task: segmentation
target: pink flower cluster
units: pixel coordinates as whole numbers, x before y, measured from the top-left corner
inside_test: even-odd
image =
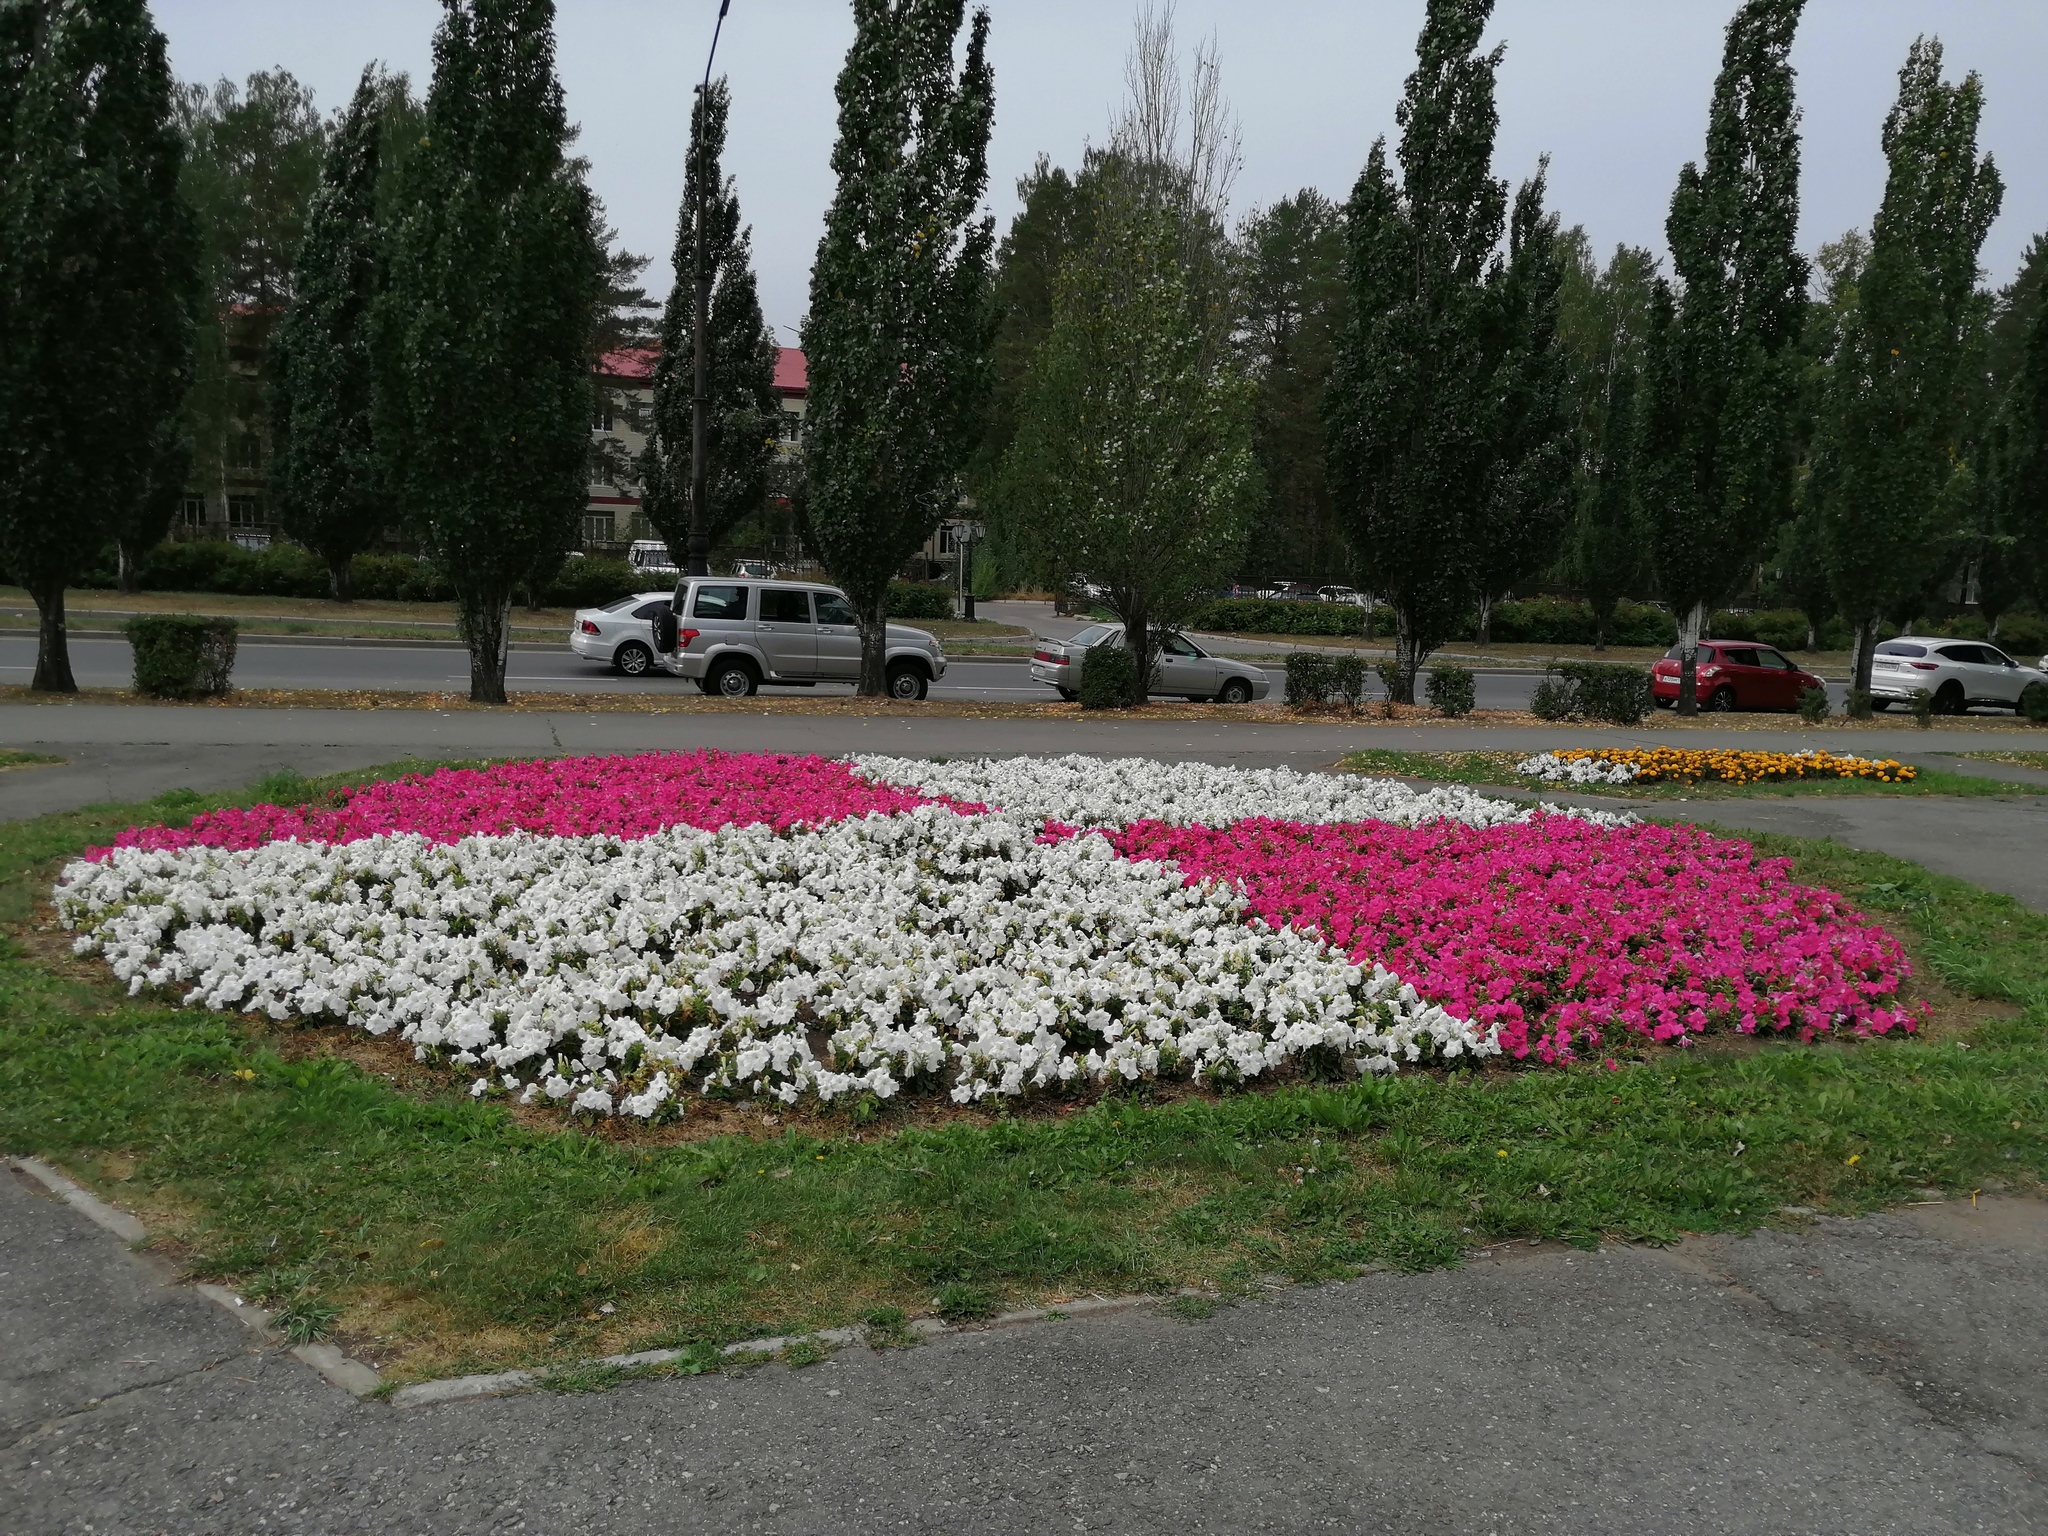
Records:
[[[1552,1062],[1598,1043],[1609,1029],[1667,1042],[1712,1029],[1791,1032],[1806,1040],[1834,1029],[1877,1035],[1916,1028],[1916,1015],[1896,1001],[1909,966],[1894,939],[1832,894],[1790,881],[1788,860],[1758,860],[1749,844],[1656,823],[1607,829],[1555,816],[1485,829],[1441,821],[1412,829],[1381,823],[1317,825],[1251,819],[1223,829],[1134,823],[1112,839],[1125,856],[1175,861],[1187,878],[1236,881],[1260,919],[1314,930],[1359,961],[1377,961],[1452,1012],[1497,1025],[1505,1052]]]
[[[498,765],[485,769],[448,769],[355,787],[334,805],[285,808],[267,804],[202,813],[187,828],[135,827],[121,833],[114,846],[161,850],[201,845],[243,850],[279,840],[340,844],[388,833],[417,833],[448,844],[470,835],[527,832],[551,836],[611,835],[632,840],[678,824],[701,828],[767,823],[779,830],[877,813],[895,814],[932,801],[925,795],[860,778],[847,764],[818,757],[700,752],[539,760]]]

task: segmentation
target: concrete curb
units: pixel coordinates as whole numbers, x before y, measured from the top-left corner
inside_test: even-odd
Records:
[[[517,1370],[421,1382],[398,1389],[389,1399],[394,1408],[422,1407],[519,1393],[544,1387],[551,1377],[573,1370],[600,1367],[631,1370],[661,1367],[685,1358],[686,1350],[658,1349],[602,1357],[568,1366]],[[1110,1315],[1156,1305],[1175,1298],[1210,1295],[1194,1288],[1183,1288],[1166,1296],[1152,1294],[1085,1298],[1055,1306],[1029,1308],[999,1314],[981,1322],[953,1325],[934,1319],[913,1319],[908,1328],[923,1341],[948,1335],[986,1332],[1037,1323]],[[775,1356],[795,1345],[807,1343],[842,1348],[862,1343],[867,1335],[862,1328],[838,1328],[742,1341],[725,1346],[718,1353],[725,1360]]]
[[[136,1217],[110,1206],[51,1166],[31,1157],[14,1157],[13,1165],[94,1223],[131,1245],[145,1241],[147,1230]],[[346,1356],[334,1345],[316,1342],[294,1346],[287,1351],[335,1386],[360,1399],[380,1391],[383,1382],[376,1370]],[[267,1346],[284,1342],[268,1310],[248,1302],[225,1287],[203,1282],[193,1285],[193,1290],[236,1318]]]

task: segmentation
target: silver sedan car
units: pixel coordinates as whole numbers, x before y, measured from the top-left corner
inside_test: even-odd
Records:
[[[1267,697],[1272,683],[1263,670],[1240,662],[1210,655],[1178,633],[1167,632],[1159,636],[1157,670],[1150,693],[1154,695],[1178,695],[1190,700],[1240,704]],[[1124,628],[1121,624],[1095,624],[1062,641],[1038,640],[1030,671],[1034,681],[1054,687],[1069,702],[1078,697],[1081,674],[1089,648],[1099,645],[1123,646]]]

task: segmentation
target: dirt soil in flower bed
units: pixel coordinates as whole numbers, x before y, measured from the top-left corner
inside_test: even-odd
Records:
[[[506,705],[475,704],[463,693],[417,691],[236,689],[225,696],[183,703],[147,697],[125,689],[83,688],[74,694],[39,693],[17,685],[0,687],[0,704],[57,706],[84,703],[204,708],[403,709],[440,712],[501,710],[530,713],[699,713],[852,716],[1129,720],[1231,720],[1255,723],[1465,728],[1522,727],[1567,731],[1577,728],[1616,729],[1599,721],[1546,721],[1527,711],[1481,710],[1450,719],[1428,706],[1374,704],[1356,713],[1339,708],[1296,710],[1274,702],[1226,705],[1157,700],[1134,710],[1084,710],[1077,704],[934,699],[913,703],[846,696],[800,697],[777,695],[730,700],[695,694],[512,692]],[[1644,731],[1857,731],[1898,728],[1901,721],[1880,716],[1870,722],[1834,719],[1809,727],[1790,714],[1710,713],[1686,720],[1662,711],[1631,728]],[[2014,716],[1938,717],[1933,733],[2028,732],[2040,729]]]

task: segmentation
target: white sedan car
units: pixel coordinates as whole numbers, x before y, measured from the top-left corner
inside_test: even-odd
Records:
[[[1179,633],[1168,631],[1158,636],[1153,696],[1176,695],[1192,700],[1240,704],[1267,697],[1271,682],[1264,670],[1231,659],[1211,656]],[[1038,640],[1030,670],[1032,681],[1054,687],[1068,702],[1079,698],[1080,675],[1089,649],[1100,644],[1122,648],[1125,630],[1121,624],[1095,624],[1064,641]]]
[[[601,608],[578,610],[573,619],[569,639],[570,648],[579,656],[608,664],[624,676],[641,677],[652,669],[655,659],[653,619],[669,610],[673,597],[672,589],[633,594]]]
[[[2048,692],[2048,671],[2021,665],[1991,644],[1937,637],[1903,636],[1878,644],[1873,657],[1871,693],[1873,705],[1882,709],[1893,703],[1909,703],[1919,690],[1931,694],[1936,713],[1959,714],[1974,706],[2020,709],[2022,697],[2037,688]]]

